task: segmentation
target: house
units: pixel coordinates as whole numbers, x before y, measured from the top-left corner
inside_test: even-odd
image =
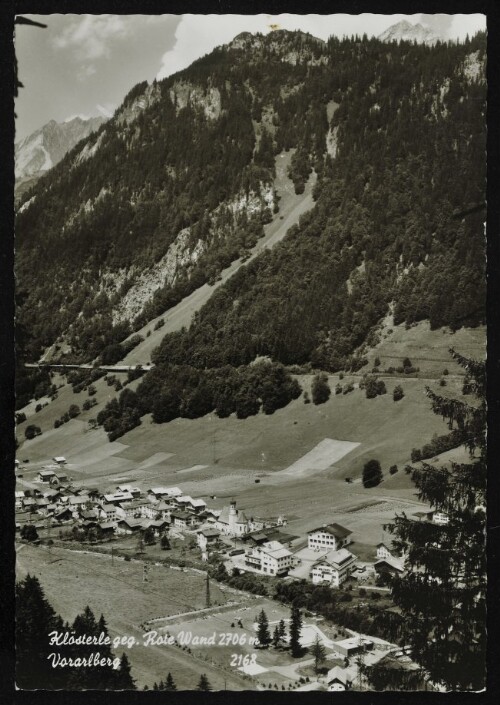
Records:
[[[374,646],[373,641],[364,637],[351,637],[334,643],[333,647],[336,652],[342,656],[348,658],[359,653],[372,650]]]
[[[37,509],[40,513],[44,514],[48,513],[46,511],[49,504],[49,500],[45,498],[41,497],[39,497],[35,499]]]
[[[224,507],[215,522],[215,526],[222,534],[230,536],[242,536],[250,531],[250,523],[245,514],[240,510],[236,509],[236,502],[232,501],[229,507]]]
[[[53,489],[47,489],[42,492],[43,497],[48,499],[51,501],[55,501],[61,496],[61,492],[59,490]]]
[[[139,488],[138,487],[134,487],[131,485],[127,484],[125,485],[121,485],[117,486],[116,490],[119,492],[127,492],[131,494],[134,499],[138,499],[140,496],[141,492]]]
[[[73,516],[71,509],[68,507],[64,507],[66,508],[60,509],[54,514],[54,519],[59,522],[65,522],[71,520]]]
[[[107,504],[114,504],[116,505],[126,501],[132,501],[134,496],[129,492],[120,492],[118,491],[114,493],[109,493],[104,494],[104,499]]]
[[[431,521],[436,524],[441,525],[446,525],[449,523],[449,519],[447,514],[443,512],[438,511],[434,511],[432,512],[431,513]]]
[[[56,456],[51,459],[57,464],[60,465],[65,465],[67,462],[64,456]]]
[[[352,669],[343,668],[336,666],[329,670],[326,679],[328,687],[328,691],[344,691],[349,689],[356,678],[356,672]]]
[[[313,549],[322,550],[338,550],[348,545],[351,540],[352,531],[336,523],[333,523],[308,531],[308,547]]]
[[[143,522],[143,528],[151,528],[156,536],[160,536],[168,530],[169,526],[169,522],[163,519],[157,520],[150,520]]]
[[[292,553],[277,541],[269,541],[246,551],[244,559],[246,566],[262,574],[275,575],[282,575],[286,574],[293,564],[293,557]]]
[[[171,513],[171,521],[172,525],[176,528],[185,530],[193,526],[197,521],[193,514],[178,510]]]
[[[90,510],[80,512],[80,516],[82,520],[86,521],[90,521],[92,520],[97,521],[98,517],[97,511],[94,509]]]
[[[310,574],[313,584],[326,583],[338,588],[349,576],[353,570],[356,557],[351,552],[344,548],[337,550],[331,550],[314,564]]]
[[[55,479],[59,482],[66,482],[68,479],[67,473],[64,471],[60,470],[56,473],[55,474]]]
[[[97,525],[98,526],[98,530],[102,538],[106,538],[114,536],[115,527],[114,523],[110,522],[102,522]]]
[[[25,497],[24,491],[15,491],[15,508],[17,509],[21,509],[23,505],[23,501]]]
[[[205,526],[197,531],[197,542],[202,551],[206,552],[208,547],[213,546],[217,541],[219,539],[220,533],[218,530],[209,526]]]
[[[85,493],[81,495],[77,495],[69,497],[68,503],[70,508],[85,509],[89,501],[89,497]]]
[[[182,492],[180,488],[176,487],[172,487],[168,488],[164,487],[154,487],[147,490],[147,494],[148,498],[152,501],[158,501],[163,498],[172,498],[178,496],[182,496]]]
[[[390,557],[381,559],[374,563],[374,569],[377,575],[387,574],[391,575],[398,574],[402,574],[404,571],[404,563],[403,559],[392,556]]]
[[[37,477],[39,482],[49,483],[54,476],[55,478],[55,474],[53,470],[40,470]]]
[[[154,505],[155,514],[157,518],[170,519],[170,514],[174,507],[170,504],[163,500],[160,500],[159,504]]]
[[[402,567],[404,566],[405,556],[399,554],[395,551],[391,550],[387,545],[383,543],[379,543],[377,546],[376,556],[379,562],[385,560],[398,566]]]
[[[121,519],[117,522],[116,533],[121,534],[131,534],[140,532],[142,530],[143,526],[141,521],[135,519],[127,518],[125,519]]]
[[[201,499],[194,499],[189,496],[182,495],[172,498],[178,507],[187,511],[191,511],[198,514],[202,513],[206,508],[206,502]]]
[[[124,510],[120,507],[113,504],[109,504],[105,503],[98,510],[100,518],[104,519],[106,521],[111,522],[126,518],[126,514]]]
[[[122,508],[124,511],[126,516],[148,518],[152,519],[155,518],[157,513],[156,506],[146,499],[141,500],[136,499],[122,504]]]

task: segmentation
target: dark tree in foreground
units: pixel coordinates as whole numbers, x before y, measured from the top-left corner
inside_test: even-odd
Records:
[[[131,674],[131,669],[130,662],[126,654],[127,653],[123,653],[121,658],[117,676],[116,689],[125,690],[135,690],[136,688],[135,682]]]
[[[167,691],[176,691],[177,687],[170,672],[169,672],[165,681],[163,689]]]
[[[209,691],[212,689],[207,677],[206,674],[201,674],[200,679],[198,683],[197,690],[202,691]]]
[[[381,481],[383,476],[379,460],[372,459],[365,464],[363,470],[362,480],[364,488],[369,488],[377,486]]]
[[[302,625],[302,619],[300,611],[298,607],[292,607],[291,612],[291,619],[289,632],[290,634],[290,648],[292,657],[297,657],[301,655],[303,650],[300,641],[300,637]]]
[[[471,381],[471,390],[476,398],[474,403],[442,397],[427,389],[433,412],[448,420],[450,427],[457,426],[464,434],[466,447],[470,455],[469,462],[438,466],[424,463],[418,468],[408,468],[421,500],[449,517],[445,525],[414,521],[404,515],[398,516],[388,528],[394,536],[393,545],[398,550],[407,552],[407,573],[392,580],[392,595],[403,616],[401,625],[403,640],[412,647],[413,657],[428,673],[431,680],[451,690],[480,690],[485,684],[486,633],[486,564],[485,541],[486,445],[485,364],[467,359],[452,350],[451,354],[466,371]]]
[[[62,670],[53,669],[47,657],[54,649],[50,647],[48,634],[55,629],[61,630],[63,626],[62,620],[55,612],[45,597],[38,578],[28,574],[24,580],[16,584],[16,685],[22,689],[51,689],[64,687],[61,677]]]
[[[318,635],[316,635],[316,638],[310,649],[311,654],[314,659],[314,664],[315,672],[318,673],[319,668],[321,664],[325,661],[326,657],[326,650],[323,644],[320,640]]]
[[[266,646],[271,642],[271,637],[270,635],[267,616],[264,610],[262,609],[258,617],[257,624],[258,624],[257,633],[257,637],[260,644]]]

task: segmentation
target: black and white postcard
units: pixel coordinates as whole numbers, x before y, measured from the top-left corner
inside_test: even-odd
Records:
[[[442,693],[484,690],[486,682],[486,173],[487,45],[486,14],[172,14],[17,14],[15,22],[15,150],[16,450],[15,471],[16,686],[19,690],[234,691],[315,696],[335,691]]]

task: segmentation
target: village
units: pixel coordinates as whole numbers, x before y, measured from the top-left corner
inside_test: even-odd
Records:
[[[177,557],[179,566],[202,566],[207,563],[223,565],[227,575],[252,575],[292,582],[304,580],[315,586],[327,586],[333,589],[357,586],[360,596],[370,590],[371,596],[388,596],[387,576],[405,571],[405,557],[392,550],[390,540],[379,542],[374,548],[371,560],[361,559],[353,552],[356,524],[348,528],[335,521],[334,510],[330,522],[314,526],[305,532],[293,533],[285,515],[264,518],[252,515],[239,508],[235,497],[219,510],[210,506],[211,497],[194,497],[184,494],[180,487],[150,486],[127,483],[102,488],[73,484],[65,457],[57,456],[39,469],[29,469],[29,463],[16,461],[16,529],[23,543],[42,544],[49,546],[76,546],[106,553],[129,551],[129,555],[143,556],[150,547],[157,551],[151,555],[157,559],[165,549]],[[313,681],[319,689],[348,690],[359,676],[349,660],[361,651],[369,661],[390,657],[411,665],[410,655],[397,646],[371,636],[344,629],[341,639],[332,639],[324,625],[314,622],[303,627],[302,642],[307,649],[319,635],[323,645],[332,650],[327,659],[337,659],[322,677]],[[447,522],[447,516],[437,512],[419,511],[413,514],[414,521],[428,521],[440,524]],[[250,661],[240,666],[242,672],[255,678],[263,668]],[[144,632],[155,622],[145,621]],[[180,552],[170,551],[173,546],[181,546]],[[148,580],[145,562],[143,580]],[[304,690],[314,686],[304,682]]]

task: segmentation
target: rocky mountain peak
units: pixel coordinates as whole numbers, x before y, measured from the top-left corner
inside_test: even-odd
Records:
[[[378,40],[385,42],[413,41],[430,45],[435,44],[440,38],[430,28],[424,27],[421,23],[413,24],[406,20],[402,20],[392,25],[386,30],[378,36]]]

